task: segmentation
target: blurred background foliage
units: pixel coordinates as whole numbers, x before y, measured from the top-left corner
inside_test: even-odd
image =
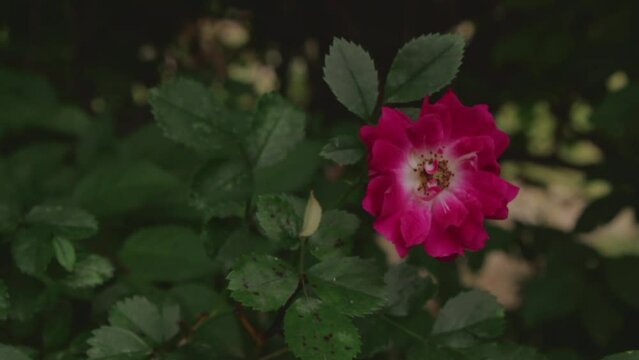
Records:
[[[455,32],[468,41],[463,66],[452,86],[466,104],[489,103],[500,126],[511,135],[512,143],[503,160],[503,174],[523,188],[511,208],[510,220],[489,225],[492,237],[486,249],[452,263],[440,263],[415,250],[407,260],[427,270],[439,282],[439,295],[426,308],[433,315],[443,301],[468,286],[490,290],[509,311],[508,339],[542,349],[552,359],[593,359],[639,345],[639,237],[636,215],[639,210],[639,157],[635,156],[639,138],[639,45],[638,1],[540,0],[468,1],[455,0],[349,1],[241,1],[192,0],[188,1],[6,0],[0,3],[0,228],[0,233],[11,231],[12,219],[41,203],[80,205],[99,218],[100,235],[78,245],[79,258],[101,268],[89,280],[100,286],[58,291],[13,269],[9,242],[2,239],[0,274],[13,290],[11,314],[0,326],[0,340],[47,349],[66,348],[77,333],[93,329],[113,302],[132,292],[164,297],[167,291],[196,310],[208,306],[192,302],[216,299],[222,277],[209,287],[196,283],[171,284],[204,275],[242,253],[241,245],[221,245],[195,233],[202,219],[189,204],[189,180],[205,159],[165,139],[154,123],[147,101],[150,88],[178,73],[205,82],[228,107],[241,113],[253,107],[258,95],[277,89],[311,114],[308,138],[285,161],[256,173],[258,193],[297,192],[313,187],[323,206],[358,211],[362,180],[353,169],[341,167],[319,158],[319,151],[331,135],[356,133],[359,124],[334,98],[322,79],[323,56],[334,36],[346,37],[368,49],[382,74],[386,73],[398,47],[411,38],[428,32]],[[231,357],[242,357],[247,339],[232,316],[222,317],[205,331]],[[370,219],[366,218],[353,245],[360,254],[397,262],[371,232]],[[163,253],[148,257],[142,249],[172,240],[167,234],[181,233],[190,261]],[[203,240],[219,261],[213,266],[199,249]],[[365,340],[363,355],[375,356],[377,349]],[[153,226],[154,236],[134,231]],[[83,347],[81,337],[70,345]]]

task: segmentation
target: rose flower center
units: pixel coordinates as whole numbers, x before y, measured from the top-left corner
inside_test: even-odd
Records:
[[[443,151],[440,149],[435,152],[431,151],[421,154],[417,158],[416,166],[412,170],[419,177],[417,192],[426,200],[430,200],[440,192],[449,187],[454,174],[449,167],[449,161],[443,157]]]

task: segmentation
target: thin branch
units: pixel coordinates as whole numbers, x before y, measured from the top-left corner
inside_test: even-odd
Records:
[[[264,338],[268,339],[277,333],[280,333],[282,329],[282,324],[287,310],[292,304],[301,290],[302,290],[302,281],[300,280],[296,289],[286,302],[278,311],[272,324],[269,328],[264,334]]]
[[[261,349],[265,343],[265,338],[263,334],[261,334],[248,318],[244,312],[243,308],[240,304],[236,304],[236,314],[240,322],[244,328],[249,334],[253,340],[259,353]]]

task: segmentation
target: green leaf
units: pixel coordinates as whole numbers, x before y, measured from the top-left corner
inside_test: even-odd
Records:
[[[84,288],[97,286],[109,280],[113,275],[114,270],[113,266],[109,260],[99,255],[92,254],[78,259],[74,267],[73,272],[66,277],[63,281],[64,284],[72,288]]]
[[[354,322],[357,327],[361,337],[361,352],[358,357],[366,359],[372,358],[376,355],[390,349],[393,344],[392,337],[392,333],[397,330],[394,328],[390,327],[390,325],[377,315],[370,316],[354,319]]]
[[[232,161],[226,162],[222,162],[218,160],[213,160],[208,163],[195,175],[192,185],[192,201],[196,208],[197,208],[209,216],[221,217],[236,216],[242,216],[244,212],[245,203],[251,195],[252,189],[252,183],[250,171],[242,162]]]
[[[340,165],[349,165],[354,164],[363,158],[365,152],[361,142],[356,137],[347,135],[339,135],[329,140],[329,141],[321,150],[320,155],[325,158],[333,161]]]
[[[349,318],[339,313],[333,308],[321,303],[318,299],[301,298],[296,301],[286,313],[284,321],[284,328],[285,340],[293,354],[304,360],[347,360],[355,358],[360,349],[360,339],[356,328]]]
[[[0,359],[5,360],[31,360],[31,358],[25,354],[20,350],[14,347],[2,344],[0,344]]]
[[[534,349],[529,347],[506,343],[491,343],[487,344],[484,344],[470,348],[465,351],[469,359],[476,360],[509,360],[513,359],[524,360],[545,360],[546,358]]]
[[[258,102],[253,121],[253,128],[252,132],[246,140],[249,155],[255,167],[259,168],[271,165],[283,160],[296,144],[304,138],[304,130],[306,121],[305,114],[290,103],[285,99],[274,93],[269,93],[261,97]]]
[[[172,338],[179,330],[180,312],[178,306],[166,304],[159,307],[144,297],[137,296],[120,301],[114,305],[109,314],[109,321],[111,325],[122,328],[128,329],[136,333],[146,336],[158,345]]]
[[[456,74],[461,63],[464,49],[464,41],[461,36],[450,34],[432,34],[425,36],[421,36],[410,41],[401,48],[394,59],[386,81],[385,92],[385,102],[395,103],[408,102],[418,100],[441,89],[452,81]]]
[[[432,335],[445,334],[462,331],[484,338],[498,337],[503,331],[505,318],[504,310],[493,295],[483,291],[477,290],[464,292],[449,300],[441,310],[436,320],[432,330]]]
[[[8,313],[8,317],[22,322],[26,322],[30,321],[40,312],[44,309],[51,297],[51,288],[45,288],[43,283],[31,277],[18,273],[6,279],[7,288],[9,293],[10,304],[11,306]]]
[[[190,348],[198,351],[188,359],[243,359],[250,358],[247,353],[251,350],[246,348],[245,335],[245,331],[240,324],[235,313],[232,312],[227,314],[223,314],[209,320],[202,326],[198,330],[193,336],[192,346]]]
[[[600,290],[593,286],[590,286],[585,289],[585,293],[582,299],[580,313],[580,317],[583,327],[588,333],[594,342],[602,348],[605,348],[616,336],[623,327],[624,319],[622,312],[616,307],[607,290],[602,289]]]
[[[575,232],[587,232],[593,230],[597,227],[611,221],[623,208],[631,203],[630,199],[624,194],[613,191],[611,194],[595,200],[586,207],[581,214],[575,226]]]
[[[221,246],[215,258],[217,262],[221,263],[225,269],[230,269],[238,259],[245,255],[254,254],[265,254],[272,253],[276,248],[273,243],[249,230],[244,228],[242,228],[235,231],[229,236],[225,240]]]
[[[639,360],[639,350],[629,350],[631,351],[626,351],[621,353],[610,355],[603,358],[602,360]]]
[[[195,322],[202,313],[208,313],[210,318],[214,318],[223,315],[233,313],[233,308],[228,304],[226,296],[223,296],[209,287],[202,284],[194,283],[187,283],[178,285],[170,290],[170,294],[179,303],[183,313],[183,320],[189,323]]]
[[[305,191],[315,179],[321,164],[321,160],[319,153],[322,145],[319,141],[304,140],[297,145],[287,156],[284,160],[273,165],[255,170],[254,178],[256,194],[282,193],[288,193],[300,191]]]
[[[359,220],[355,215],[339,210],[333,210],[324,212],[320,226],[317,232],[309,238],[310,252],[319,259],[324,259],[334,256],[344,256],[350,251],[351,243],[351,238],[355,233],[359,226]]]
[[[16,211],[10,206],[6,204],[0,204],[0,234],[9,232],[15,230],[18,224],[18,215]]]
[[[426,343],[422,343],[415,346],[410,349],[407,356],[407,360],[469,360],[466,356],[454,350],[442,347],[438,347],[432,344]]]
[[[59,301],[54,307],[45,313],[44,323],[42,331],[42,341],[45,348],[50,350],[64,346],[68,340],[73,330],[71,320],[72,322],[72,314],[73,310],[70,302],[66,301]]]
[[[608,259],[605,263],[605,270],[606,278],[612,293],[619,299],[638,310],[639,308],[639,284],[634,281],[628,281],[629,274],[635,274],[639,269],[639,256],[624,256],[624,257],[612,259]]]
[[[75,190],[74,197],[77,201],[92,212],[100,216],[119,214],[159,203],[169,195],[177,192],[180,184],[177,178],[154,164],[146,161],[119,160],[102,163],[90,172],[80,181]]]
[[[633,145],[639,138],[639,126],[635,120],[635,115],[639,109],[639,85],[632,83],[622,89],[608,94],[604,100],[595,110],[591,115],[590,120],[595,127],[614,141],[614,145],[620,148],[627,154],[631,156],[635,155],[635,149]]]
[[[90,214],[82,209],[70,207],[43,205],[33,207],[30,212],[26,215],[25,220],[32,225],[42,226],[61,236],[71,239],[81,239],[93,236],[98,230],[98,224],[95,218]]]
[[[0,280],[0,320],[6,320],[8,316],[10,308],[10,297],[9,290],[7,287],[6,283],[4,281]]]
[[[102,327],[92,332],[92,337],[87,341],[90,347],[87,353],[89,359],[104,360],[141,360],[146,359],[153,349],[144,340],[134,333],[128,330],[116,327],[107,326],[109,327]]]
[[[213,96],[212,92],[201,84],[193,80],[178,78],[164,83],[159,87],[152,90],[149,101],[158,124],[163,130],[166,136],[172,140],[207,154],[215,154],[221,151],[226,151],[234,142],[233,124],[230,116]]]
[[[247,306],[259,311],[267,311],[274,310],[283,305],[294,292],[298,284],[298,276],[289,265],[278,258],[267,255],[254,255],[245,257],[234,264],[232,271],[227,276],[229,281],[228,288],[231,292],[231,296],[236,300]]]
[[[215,265],[206,254],[203,239],[191,229],[186,227],[173,225],[159,225],[137,231],[128,237],[119,252],[119,257],[121,261],[135,278],[148,281],[170,281],[174,282],[186,280],[210,274]]]
[[[389,269],[384,277],[389,300],[387,312],[394,316],[406,316],[412,313],[419,308],[424,306],[427,300],[435,294],[436,290],[436,286],[433,280],[430,276],[420,276],[416,268],[407,264],[403,263],[394,266]]]
[[[546,322],[559,319],[567,316],[576,310],[579,303],[582,301],[584,289],[587,285],[583,275],[573,266],[560,265],[558,266],[549,266],[545,274],[540,277],[534,278],[527,283],[524,293],[524,300],[522,312],[525,323],[529,326],[537,326]]]
[[[338,258],[328,259],[311,267],[308,272],[309,282],[318,295],[327,305],[334,306],[342,313],[352,316],[360,316],[371,313],[380,308],[386,303],[386,295],[381,274],[376,268],[374,261],[370,260],[363,260],[356,257]]]
[[[73,271],[74,266],[76,261],[76,254],[74,246],[68,239],[56,235],[53,239],[53,245],[54,253],[59,264],[68,271]]]
[[[256,204],[257,209],[256,213],[256,217],[259,224],[267,238],[277,243],[287,244],[291,244],[295,242],[298,236],[301,227],[304,205],[303,200],[286,195],[262,195],[258,197]]]
[[[402,107],[398,109],[407,115],[412,119],[414,120],[418,120],[421,112],[421,109],[416,107]]]
[[[378,77],[373,60],[367,52],[360,46],[340,38],[335,38],[329,49],[329,53],[325,56],[324,79],[338,100],[353,113],[364,119],[369,119],[374,111],[378,96]]]
[[[49,233],[40,229],[24,229],[18,233],[12,244],[12,252],[14,260],[18,268],[23,272],[30,275],[38,276],[43,274],[46,270],[53,256],[53,250],[51,244]]]

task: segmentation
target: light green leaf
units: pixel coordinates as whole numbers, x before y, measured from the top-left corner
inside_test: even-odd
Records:
[[[111,308],[109,316],[109,321],[111,325],[118,327],[125,328],[147,337],[158,345],[172,338],[179,330],[180,312],[178,306],[166,304],[159,307],[144,297],[137,296],[120,301]]]
[[[347,254],[351,246],[351,238],[356,232],[359,225],[359,220],[355,215],[339,210],[330,210],[324,214],[318,231],[309,239],[310,250],[313,255],[319,259],[324,259],[333,256]]]
[[[0,359],[5,360],[31,360],[31,358],[25,354],[20,350],[17,348],[10,346],[2,344],[0,344]]]
[[[72,273],[67,276],[63,281],[64,284],[73,288],[79,288],[94,287],[99,285],[110,279],[113,275],[114,270],[113,266],[109,260],[99,255],[92,254],[78,259],[76,262]]]
[[[10,308],[10,296],[9,291],[5,282],[1,280],[0,281],[0,320],[6,320],[8,316]]]
[[[296,301],[286,313],[284,321],[284,328],[285,340],[293,354],[304,360],[349,360],[355,358],[360,349],[360,339],[357,329],[349,318],[337,312],[335,308],[325,305],[316,299],[302,298]]]
[[[498,337],[503,331],[505,320],[505,315],[504,310],[493,295],[483,291],[477,290],[472,290],[460,294],[446,302],[439,314],[432,329],[432,335],[445,334],[461,331],[485,338]]]
[[[23,272],[30,275],[38,276],[43,274],[46,270],[53,256],[53,250],[51,245],[50,236],[47,232],[41,229],[24,229],[18,233],[12,244],[12,252],[14,260],[18,268]]]
[[[166,136],[172,140],[207,154],[213,154],[226,150],[229,146],[234,144],[234,134],[230,117],[219,102],[214,98],[212,92],[203,85],[195,81],[183,78],[178,78],[164,83],[159,87],[152,90],[149,101],[158,124],[163,130]]]
[[[395,316],[406,316],[419,308],[424,306],[427,300],[435,294],[436,290],[436,286],[433,280],[430,276],[420,276],[416,268],[407,264],[403,263],[391,267],[384,276],[388,297],[388,313]]]
[[[144,340],[134,333],[128,330],[116,327],[109,326],[107,327],[102,327],[92,332],[92,336],[87,342],[91,348],[87,352],[88,358],[98,360],[144,360],[154,350]]]
[[[255,167],[259,168],[271,165],[283,160],[296,144],[304,138],[304,130],[306,121],[305,114],[290,103],[285,99],[274,93],[269,93],[260,98],[255,111],[253,122],[253,129],[246,141],[246,145],[248,148],[249,155]]]
[[[181,281],[209,274],[214,268],[214,264],[206,254],[203,239],[191,229],[186,227],[173,225],[160,225],[139,230],[128,237],[119,252],[119,258],[133,276],[139,279],[149,281]]]
[[[242,162],[222,162],[218,160],[213,160],[207,164],[195,175],[192,185],[192,201],[194,206],[209,216],[222,217],[243,216],[246,200],[251,196],[252,188],[252,183],[250,171]]]
[[[278,258],[267,255],[252,255],[243,258],[234,265],[232,270],[227,277],[229,281],[228,289],[231,291],[231,296],[238,301],[247,306],[259,311],[267,311],[274,310],[283,305],[294,292],[298,284],[298,277],[290,266]]]
[[[329,141],[321,150],[320,155],[325,158],[333,161],[340,165],[349,165],[354,164],[363,158],[365,152],[361,142],[355,136],[339,135],[329,140]]]
[[[381,275],[373,260],[363,260],[356,257],[348,257],[344,258],[330,258],[311,267],[308,272],[309,281],[312,287],[326,305],[335,306],[342,313],[352,316],[359,316],[371,313],[380,308],[386,303],[386,294]]]
[[[304,202],[300,199],[285,195],[262,195],[258,197],[256,204],[257,210],[256,217],[259,224],[267,238],[277,243],[290,244],[294,243],[297,238],[300,231],[304,206]]]
[[[387,78],[384,95],[386,102],[395,103],[408,102],[418,100],[439,90],[451,82],[455,76],[461,63],[464,49],[464,41],[461,36],[450,34],[431,34],[426,36],[421,36],[410,41],[403,46],[396,55]]]
[[[68,239],[56,235],[53,239],[53,245],[54,253],[59,264],[68,271],[73,271],[74,266],[76,261],[76,254],[74,246]]]
[[[93,236],[98,230],[98,223],[94,216],[79,208],[60,206],[40,205],[32,208],[25,218],[27,222],[33,225],[42,226],[61,236],[72,239],[81,239]]]
[[[340,38],[335,38],[329,49],[329,53],[325,56],[324,79],[338,100],[353,113],[364,119],[370,118],[374,110],[378,96],[378,75],[373,61],[368,53],[360,46]]]
[[[631,351],[626,351],[621,353],[610,355],[603,358],[602,360],[639,360],[639,350],[629,350]]]

